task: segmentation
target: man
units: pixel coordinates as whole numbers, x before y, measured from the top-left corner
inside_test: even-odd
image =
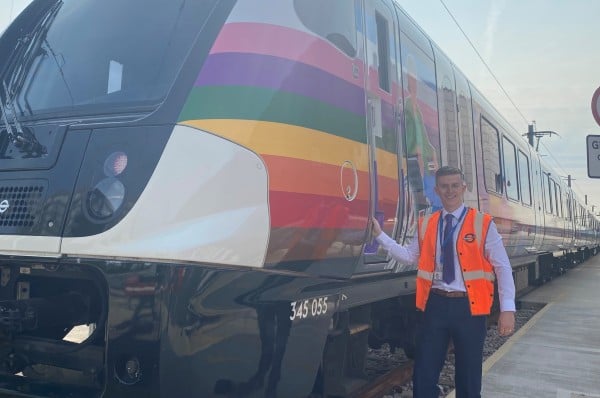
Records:
[[[511,266],[501,238],[490,215],[465,207],[463,198],[466,186],[461,169],[445,166],[437,170],[435,177],[435,190],[441,199],[443,209],[420,218],[418,237],[406,246],[401,246],[383,232],[377,220],[373,219],[373,231],[377,240],[396,260],[406,263],[418,263],[416,305],[423,313],[418,332],[413,380],[414,398],[436,398],[440,395],[437,385],[451,338],[453,342],[455,355],[455,381],[457,398],[479,398],[481,394],[483,344],[486,336],[486,317],[490,312],[493,301],[494,272],[498,281],[499,298],[501,311],[498,321],[498,333],[504,337],[514,331],[515,290]]]

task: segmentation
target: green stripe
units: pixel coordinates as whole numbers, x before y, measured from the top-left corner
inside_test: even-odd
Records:
[[[366,143],[366,133],[365,118],[316,100],[295,94],[261,88],[240,86],[206,86],[193,88],[179,117],[179,121],[202,119],[235,119],[268,121],[295,125],[321,131],[362,143]]]

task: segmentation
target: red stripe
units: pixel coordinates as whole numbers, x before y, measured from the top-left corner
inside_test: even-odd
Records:
[[[369,201],[357,200],[349,202],[344,199],[325,196],[285,192],[271,191],[270,196],[271,226],[275,228],[280,227],[289,227],[305,229],[312,228],[328,228],[361,229],[366,227],[369,211]],[[385,217],[393,217],[396,207],[395,203],[384,203],[380,201],[379,208],[384,211]]]
[[[262,155],[269,171],[269,182],[271,191],[276,191],[327,196],[334,198],[343,199],[342,182],[346,185],[354,185],[353,175],[349,169],[344,169],[345,173],[341,174],[342,168],[340,166],[294,158],[269,155]],[[378,180],[379,200],[384,201],[395,202],[399,195],[399,185],[397,180],[380,175]],[[365,201],[369,199],[370,182],[368,172],[358,171],[358,194],[355,200],[361,200]]]

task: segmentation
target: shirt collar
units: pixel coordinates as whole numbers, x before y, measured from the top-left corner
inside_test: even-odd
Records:
[[[460,217],[465,207],[465,206],[463,203],[462,205],[457,208],[457,209],[450,213],[444,209],[442,209],[442,217],[444,217],[448,214],[452,214],[457,220]]]

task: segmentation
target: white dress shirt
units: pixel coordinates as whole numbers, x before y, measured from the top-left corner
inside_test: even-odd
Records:
[[[492,265],[498,281],[498,288],[500,307],[500,311],[515,311],[515,287],[510,262],[502,242],[502,238],[498,232],[495,224],[492,220],[487,234],[484,251],[486,258]],[[396,260],[405,264],[417,264],[419,257],[419,245],[417,235],[407,246],[401,246],[383,232],[375,238],[389,254]],[[455,280],[450,283],[445,283],[441,278],[441,246],[438,232],[436,252],[436,262],[435,275],[440,277],[434,277],[432,287],[450,291],[466,291],[461,269],[456,250],[454,252]],[[454,225],[458,222],[465,206],[462,205],[452,213]],[[453,232],[453,243],[456,248],[456,239],[465,217],[461,217],[460,224],[456,226]],[[443,220],[448,212],[444,209],[441,216]]]

